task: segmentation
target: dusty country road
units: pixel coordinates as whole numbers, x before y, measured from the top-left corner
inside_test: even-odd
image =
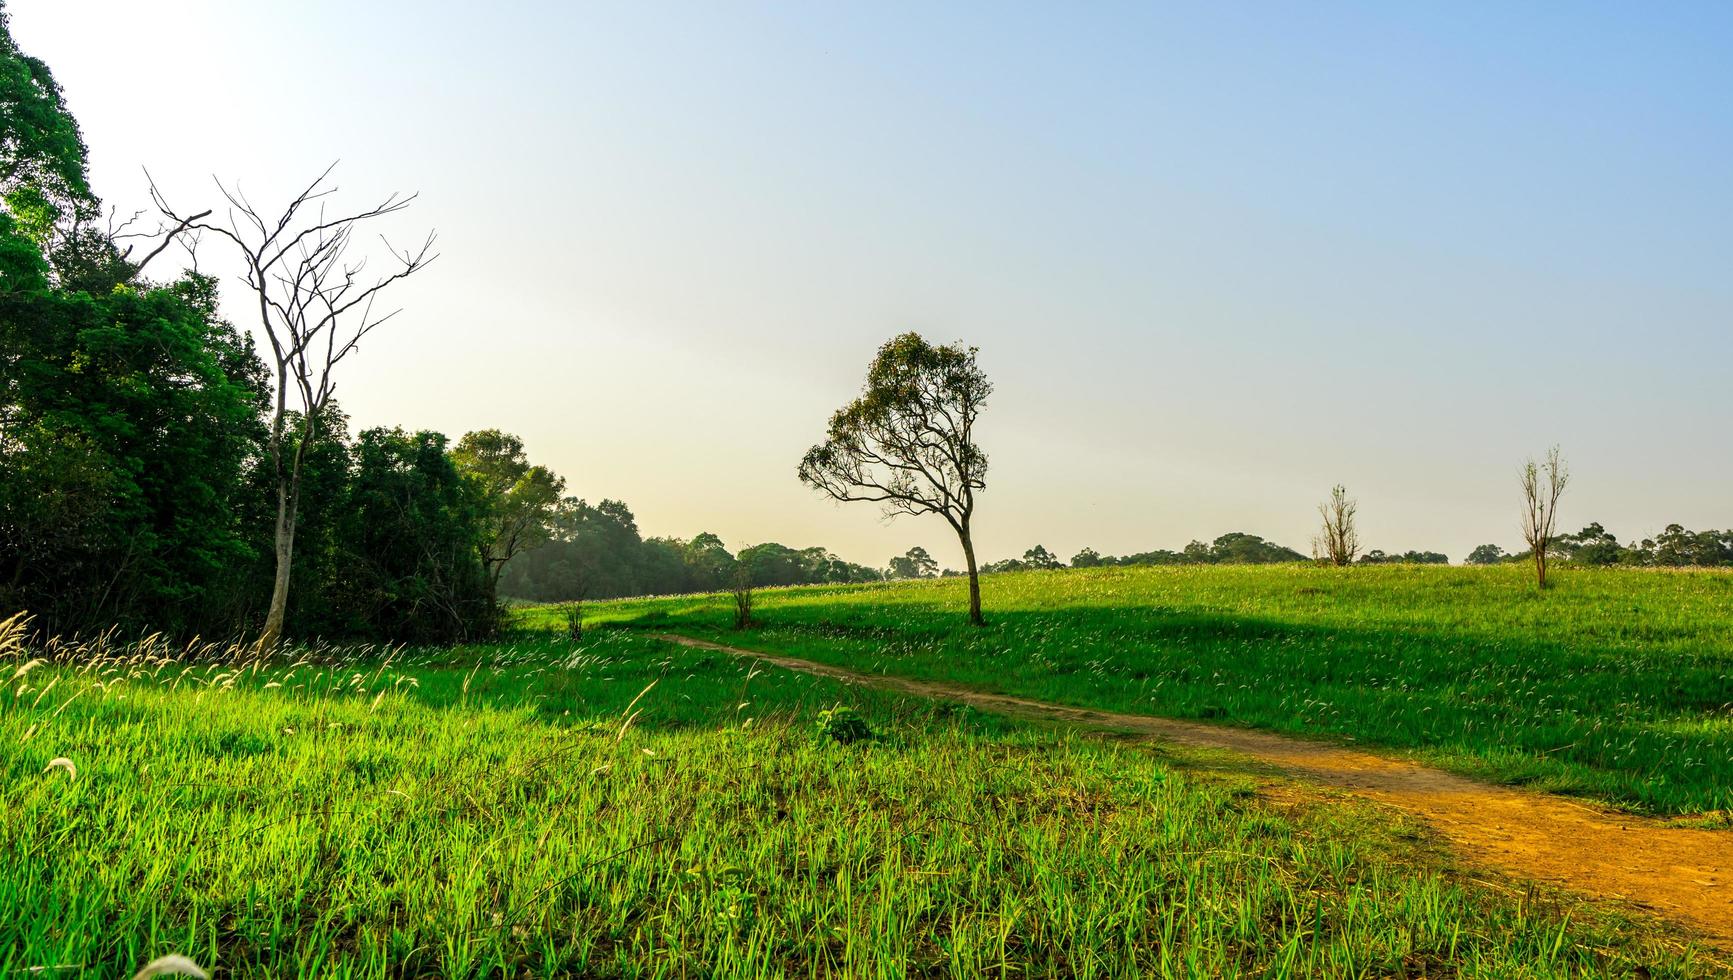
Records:
[[[927,698],[950,700],[1002,714],[1140,733],[1179,744],[1241,753],[1286,773],[1385,803],[1421,820],[1445,837],[1464,860],[1517,877],[1547,881],[1586,895],[1624,900],[1694,929],[1723,948],[1733,948],[1733,832],[1673,827],[1652,819],[1622,814],[1527,790],[1488,785],[1425,766],[1323,742],[1296,739],[1264,732],[1147,716],[1104,712],[989,693],[952,685],[874,674],[670,634],[658,637],[682,645],[751,658],[788,669]]]

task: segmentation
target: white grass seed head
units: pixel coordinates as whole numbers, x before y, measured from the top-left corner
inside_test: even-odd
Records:
[[[182,976],[195,978],[195,980],[209,980],[209,974],[191,959],[177,954],[171,954],[151,961],[133,976],[132,980],[147,980],[152,977],[167,976]]]

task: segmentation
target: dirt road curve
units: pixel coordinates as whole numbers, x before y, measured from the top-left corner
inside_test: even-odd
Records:
[[[1322,742],[1306,741],[1263,732],[1146,716],[1095,711],[884,675],[866,674],[801,659],[767,654],[671,634],[660,638],[687,646],[758,659],[784,668],[929,698],[952,700],[999,713],[1143,733],[1180,744],[1241,753],[1292,774],[1393,806],[1426,822],[1451,841],[1464,859],[1515,876],[1552,882],[1585,894],[1625,900],[1701,931],[1722,947],[1733,947],[1733,832],[1675,828],[1654,820],[1605,811],[1541,793],[1488,785],[1430,768]]]

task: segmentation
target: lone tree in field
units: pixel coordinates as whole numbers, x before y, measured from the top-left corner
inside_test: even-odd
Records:
[[[1356,527],[1357,501],[1349,499],[1344,486],[1338,485],[1332,489],[1330,498],[1319,506],[1322,523],[1320,536],[1314,540],[1314,557],[1325,559],[1335,566],[1347,566],[1353,563],[1358,553],[1360,544]]]
[[[266,216],[239,189],[217,184],[228,206],[225,221],[177,214],[153,184],[150,195],[158,208],[193,243],[206,231],[233,243],[243,262],[242,277],[270,348],[275,385],[266,447],[276,495],[275,574],[267,616],[259,642],[263,648],[275,647],[282,635],[286,615],[305,449],[316,442],[317,426],[334,394],[334,368],[358,349],[361,340],[398,311],[375,312],[375,302],[387,287],[421,270],[435,258],[431,232],[420,246],[399,252],[381,239],[392,266],[377,277],[366,275],[366,257],[352,258],[350,249],[358,229],[408,208],[416,196],[393,193],[368,209],[346,212],[330,208],[332,164],[274,216]]]
[[[799,467],[799,479],[839,501],[869,501],[881,503],[887,516],[937,513],[949,523],[958,536],[968,566],[971,624],[983,625],[978,568],[970,530],[977,492],[984,489],[988,458],[973,441],[974,424],[993,387],[976,362],[977,348],[956,345],[933,346],[913,331],[894,338],[881,346],[870,366],[862,394],[831,417],[826,441],[808,450]]]
[[[1543,462],[1538,464],[1532,458],[1527,461],[1519,474],[1524,497],[1524,511],[1522,517],[1523,537],[1530,547],[1536,571],[1538,587],[1544,589],[1547,584],[1548,551],[1554,540],[1558,502],[1568,483],[1569,475],[1559,448],[1555,446],[1548,451]]]

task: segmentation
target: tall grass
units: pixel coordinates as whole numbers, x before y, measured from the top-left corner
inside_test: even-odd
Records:
[[[238,650],[169,648],[159,639],[7,650],[0,693],[0,975],[125,977],[172,954],[222,977],[819,976],[1619,976],[1642,964],[1656,976],[1706,976],[1714,965],[1640,928],[1547,899],[1509,895],[1451,873],[1406,830],[1372,811],[1261,797],[1249,778],[1180,769],[1147,747],[1081,738],[669,646],[616,630],[593,630],[584,644],[530,636],[508,645],[441,650],[316,648],[265,660]],[[821,711],[841,705],[856,713],[865,735],[846,742],[817,731]],[[43,767],[58,757],[76,764],[77,776]]]

